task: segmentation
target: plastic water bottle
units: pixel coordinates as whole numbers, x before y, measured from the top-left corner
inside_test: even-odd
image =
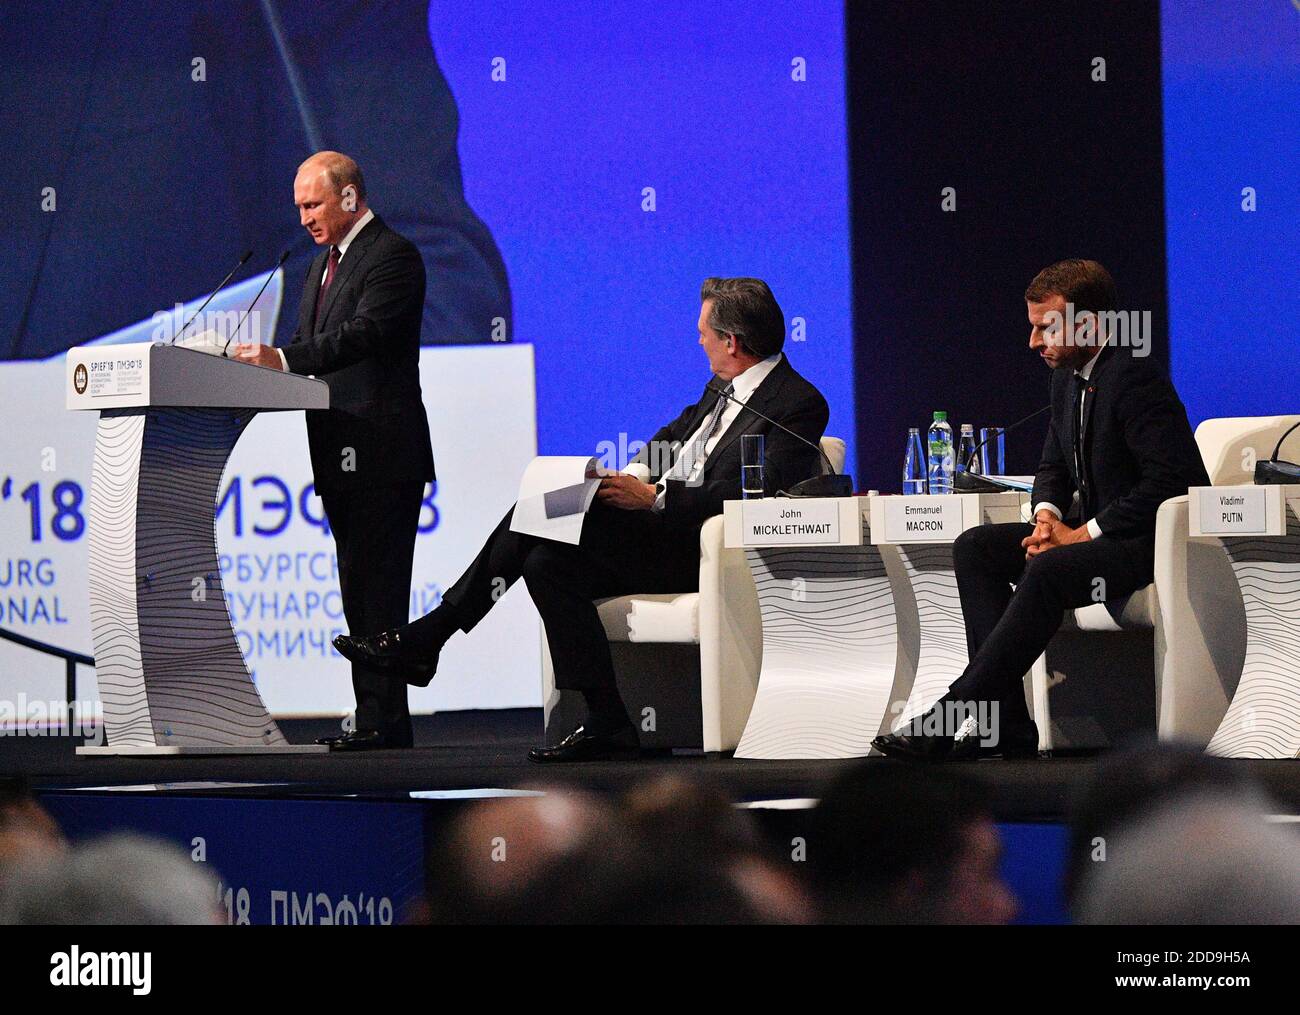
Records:
[[[903,476],[903,491],[904,495],[924,494],[926,489],[926,458],[918,427],[909,428]]]
[[[968,464],[975,447],[974,429],[972,424],[962,424],[960,428],[960,434],[955,462],[955,472],[959,473],[968,471]],[[979,465],[977,460],[971,464],[971,471],[979,473]]]
[[[947,412],[936,411],[927,437],[929,453],[928,470],[928,489],[930,494],[952,494],[954,464],[952,431],[947,421]]]

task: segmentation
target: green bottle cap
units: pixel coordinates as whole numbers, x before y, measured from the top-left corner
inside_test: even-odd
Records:
[[[935,411],[933,415],[934,422],[946,422],[947,418],[947,413],[944,411]]]

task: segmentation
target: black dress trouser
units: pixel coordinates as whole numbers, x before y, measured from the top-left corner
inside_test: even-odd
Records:
[[[340,589],[346,621],[351,634],[370,636],[406,623],[410,614],[410,593],[414,550],[425,482],[414,481],[319,493],[336,543]],[[356,702],[356,729],[379,731],[394,746],[411,746],[412,727],[407,698],[407,684],[382,672],[353,664],[352,676]]]
[[[586,516],[579,546],[562,543],[510,531],[514,507],[505,515],[465,573],[443,594],[443,602],[454,610],[457,627],[468,633],[491,609],[509,587],[522,577],[546,628],[557,689],[617,689],[608,642],[593,600],[632,593],[682,593],[698,591],[699,561],[699,528],[672,528],[658,513],[612,508],[596,502]],[[413,623],[406,637],[416,651],[438,631],[433,613]]]
[[[1021,681],[1062,623],[1065,610],[1120,598],[1153,582],[1154,537],[1115,538],[1104,535],[1095,540],[1053,548],[1027,561],[1021,541],[1034,531],[1030,523],[987,524],[966,531],[954,543],[954,565],[966,629],[969,664],[944,697],[952,701],[999,701],[1003,716],[1012,722],[1028,718]]]

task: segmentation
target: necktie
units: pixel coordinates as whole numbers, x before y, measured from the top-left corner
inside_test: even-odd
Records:
[[[323,283],[318,292],[315,313],[316,322],[319,323],[321,311],[325,297],[333,281],[340,257],[338,246],[331,246]]]
[[[699,436],[686,447],[666,478],[689,479],[694,470],[696,463],[704,458],[706,445],[717,430],[728,400],[725,396],[720,395],[705,424],[699,432]],[[734,387],[731,383],[724,389],[727,395],[732,394]]]
[[[1076,373],[1073,378],[1075,385],[1074,412],[1074,454],[1077,480],[1080,496],[1080,505],[1085,517],[1091,517],[1088,513],[1089,492],[1087,488],[1087,479],[1085,475],[1085,467],[1083,441],[1083,421],[1082,412],[1088,383],[1087,379]]]

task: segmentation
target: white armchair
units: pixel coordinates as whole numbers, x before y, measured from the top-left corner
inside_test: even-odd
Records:
[[[1153,583],[1125,597],[1067,611],[1061,627],[1046,652],[1035,661],[1030,672],[1032,713],[1039,728],[1039,750],[1106,746],[1115,737],[1148,725],[1159,704],[1152,700],[1156,671],[1153,658],[1159,655],[1161,642],[1157,587]],[[1065,698],[1065,707],[1053,706],[1053,697]]]
[[[1124,698],[1107,700],[1108,676],[1119,668],[1125,690],[1137,696],[1132,705],[1144,710],[1154,703],[1158,736],[1206,746],[1222,720],[1240,677],[1245,650],[1245,618],[1240,593],[1226,554],[1214,544],[1188,543],[1188,497],[1181,495],[1162,504],[1157,514],[1154,583],[1126,598],[1068,611],[1059,636],[1030,671],[1032,708],[1040,730],[1040,750],[1078,745],[1078,738],[1097,734],[1096,725],[1076,716],[1074,730],[1064,729],[1052,716],[1052,688],[1083,677],[1093,700],[1117,716],[1124,707]],[[1252,482],[1254,460],[1267,457],[1283,432],[1300,416],[1207,419],[1195,430],[1196,441],[1212,485],[1232,485]],[[1151,631],[1151,654],[1137,648],[1134,632]],[[1049,656],[1056,651],[1067,655],[1073,641],[1075,658],[1060,669]],[[1283,450],[1292,461],[1300,457],[1300,430]],[[1078,638],[1079,632],[1129,633],[1129,638]],[[1132,680],[1134,674],[1144,679],[1149,670],[1153,683]],[[1099,680],[1089,671],[1101,671]]]
[[[1245,654],[1245,613],[1240,591],[1226,553],[1216,543],[1188,543],[1188,497],[1173,498],[1161,506],[1157,524],[1156,585],[1159,589],[1160,637],[1157,642],[1156,664],[1159,737],[1206,746],[1221,723],[1240,678]],[[1300,418],[1300,415],[1209,419],[1196,429],[1196,439],[1212,485],[1238,485],[1252,483],[1254,461],[1269,457],[1280,436]],[[1300,434],[1298,430],[1282,449],[1282,457],[1300,461]]]
[[[762,631],[755,587],[743,550],[724,548],[722,516],[707,519],[700,532],[701,561],[698,593],[626,595],[598,601],[598,612],[611,645],[619,688],[645,747],[707,752],[730,751],[739,743],[755,696],[762,657]],[[553,723],[562,728],[580,720],[581,712],[573,694],[564,695],[555,688],[549,649],[543,630],[543,696],[548,734]],[[837,472],[843,472],[846,442],[825,436],[820,444]]]

